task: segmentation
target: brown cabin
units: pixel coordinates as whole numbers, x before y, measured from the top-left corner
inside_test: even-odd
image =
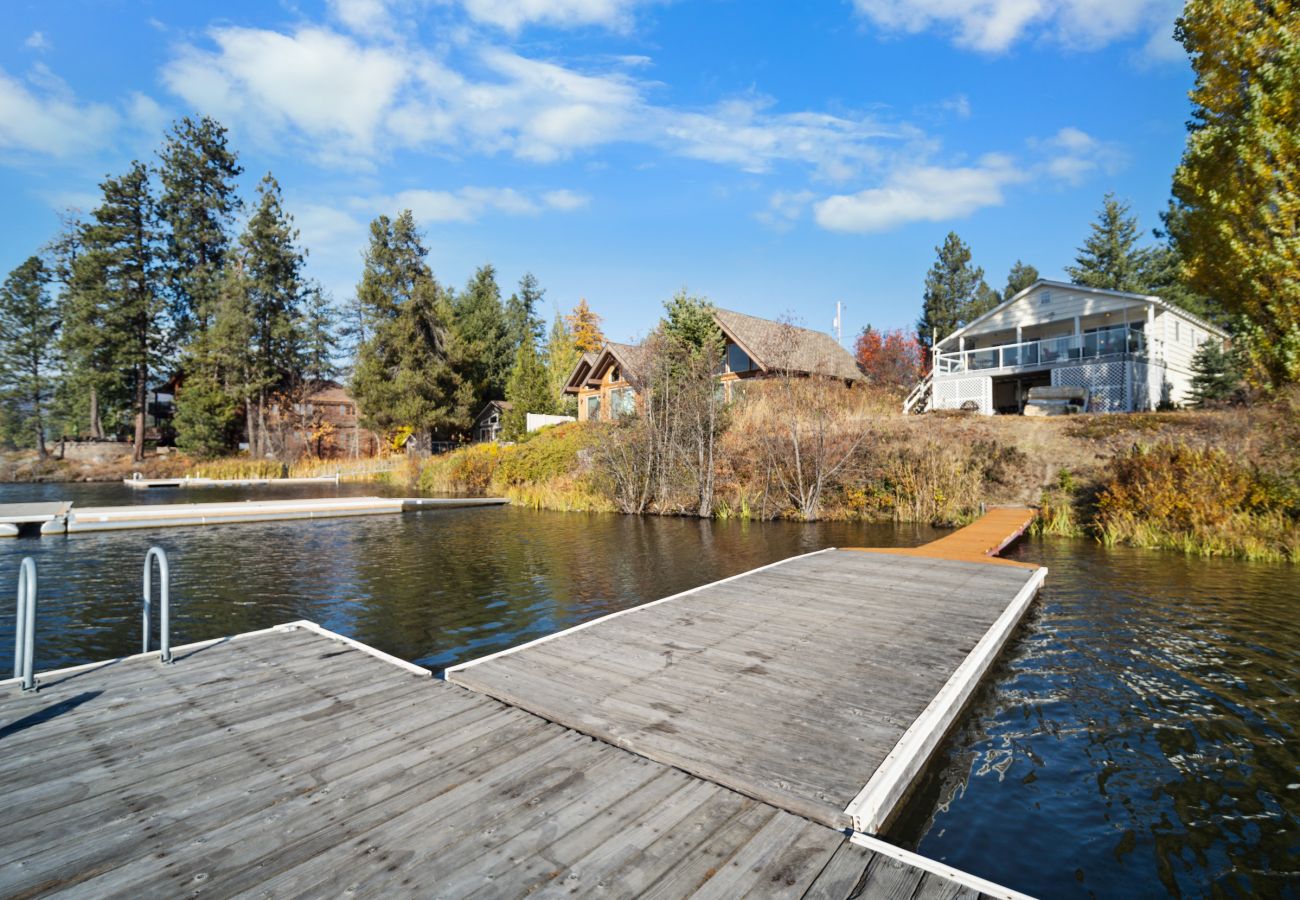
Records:
[[[714,319],[724,335],[725,347],[723,364],[718,376],[729,400],[736,382],[781,373],[837,378],[848,383],[860,381],[864,378],[853,356],[829,334],[723,309],[714,309]],[[612,420],[635,410],[637,376],[647,366],[646,351],[642,345],[608,342],[599,353],[584,354],[567,381],[563,392],[577,397],[579,421]]]

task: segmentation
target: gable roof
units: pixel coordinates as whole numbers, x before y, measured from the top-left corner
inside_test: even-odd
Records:
[[[939,340],[935,346],[943,346],[953,339],[961,337],[980,324],[1019,301],[1037,288],[1044,286],[1100,295],[1123,299],[1129,299],[1156,306],[1168,311],[1175,312],[1223,338],[1229,336],[1223,329],[1180,307],[1155,295],[1142,294],[1087,286],[1045,279],[1039,279],[1014,295],[965,325]]]
[[[565,382],[563,393],[576,393],[583,385],[598,358],[598,354],[590,352],[584,352],[575,365]]]
[[[512,408],[513,404],[511,402],[502,400],[489,400],[480,412],[474,418],[475,424],[490,412],[494,410],[502,412],[507,411]]]
[[[647,352],[645,346],[614,342],[607,342],[598,354],[585,354],[575,368],[564,388],[565,393],[575,394],[590,381],[601,379],[611,366],[616,365],[632,379],[645,369]]]
[[[765,370],[779,369],[856,381],[864,378],[853,357],[830,334],[715,307],[714,318],[727,337],[742,348],[759,367]]]

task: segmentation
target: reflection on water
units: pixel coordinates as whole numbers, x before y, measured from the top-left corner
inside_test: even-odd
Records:
[[[1039,601],[890,836],[926,854],[1040,897],[1294,896],[1300,857],[1300,614],[1300,572],[1294,567],[1192,559],[1172,554],[1102,548],[1088,541],[1024,541],[1012,553],[1052,569]],[[302,617],[436,669],[516,644],[587,619],[824,546],[917,544],[935,535],[928,529],[835,524],[751,524],[535,512],[504,507],[334,520],[98,534],[0,542],[0,672],[12,666],[13,584],[21,555],[34,555],[41,572],[38,670],[138,651],[140,570],[145,550],[155,542],[167,548],[173,565],[173,644],[261,628]],[[120,486],[0,486],[0,502],[68,497],[80,503],[181,502],[377,492],[373,485],[262,490],[130,491]]]
[[[1050,566],[1050,575],[1025,625],[976,699],[890,837],[929,855],[1041,897],[1296,896],[1300,875],[1300,572],[1296,568],[1101,547],[1089,541],[1052,540],[1024,542],[1013,555]]]

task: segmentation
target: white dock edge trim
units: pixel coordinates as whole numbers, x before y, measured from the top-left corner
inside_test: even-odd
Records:
[[[794,556],[681,592],[673,595],[618,611],[579,624],[491,654],[451,666],[444,669],[444,679],[450,680],[449,676],[458,671],[553,640],[565,635],[580,631],[606,621],[674,600],[763,571],[795,561],[832,551],[835,547],[828,547],[820,550]]]
[[[396,666],[410,673],[432,678],[432,671],[396,657],[353,639],[324,628],[308,620],[299,620],[262,629],[171,647],[172,655],[183,654],[221,644],[249,638],[283,633],[295,630],[305,630],[342,643]],[[38,686],[41,679],[53,679],[85,672],[99,668],[126,662],[157,660],[159,651],[154,650],[136,654],[35,673]],[[7,678],[0,680],[0,689],[21,683],[22,678]]]
[[[396,666],[410,673],[426,677],[432,677],[432,671],[341,634],[329,630],[309,620],[300,620],[275,627],[274,631],[306,630],[341,643]]]
[[[927,763],[945,734],[1020,621],[1047,576],[1047,567],[1040,567],[1034,573],[897,743],[845,811],[852,818],[854,831],[869,834],[878,833],[915,778]]]
[[[948,879],[963,886],[1002,900],[1036,900],[1033,897],[960,870],[943,863],[897,847],[873,836],[854,832],[850,837],[850,842],[879,854],[895,859],[908,865]]]

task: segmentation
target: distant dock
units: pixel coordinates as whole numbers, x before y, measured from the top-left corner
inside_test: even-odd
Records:
[[[67,502],[0,505],[0,537],[16,537],[25,528],[49,535],[122,530],[329,518],[369,515],[381,515],[437,509],[506,505],[507,498],[411,498],[339,497],[295,500],[176,504],[141,504],[106,507],[79,507]]]
[[[157,653],[41,674],[34,695],[0,681],[0,781],[13,814],[0,823],[0,895],[125,894],[440,896],[780,897],[1022,898],[1017,892],[890,845],[877,837],[1021,618],[1047,572],[1040,567],[1002,564],[975,551],[960,559],[881,551],[825,549],[611,615],[447,670],[446,682],[413,665],[305,622],[175,649],[175,664],[160,665]]]
[[[187,476],[176,478],[151,478],[135,477],[123,479],[125,485],[134,489],[165,489],[231,487],[271,487],[301,485],[338,484],[342,478],[338,473],[334,475],[303,477],[221,479]]]

